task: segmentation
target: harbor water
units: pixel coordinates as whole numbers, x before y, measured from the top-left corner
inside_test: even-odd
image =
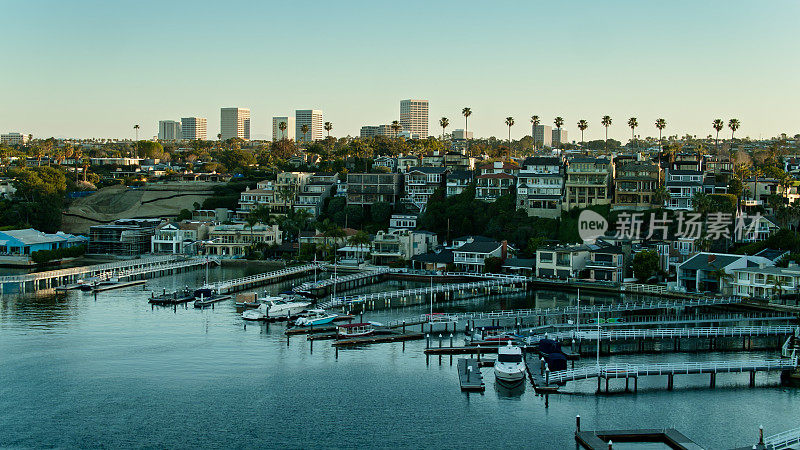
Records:
[[[575,415],[581,415],[583,429],[661,428],[674,427],[708,449],[750,446],[757,441],[759,424],[768,436],[798,426],[800,390],[780,385],[778,373],[758,373],[755,388],[748,387],[748,374],[720,374],[715,389],[708,389],[708,375],[676,375],[674,391],[665,391],[666,377],[641,378],[638,393],[624,393],[624,380],[612,380],[610,395],[595,395],[595,379],[568,385],[567,394],[537,396],[531,386],[510,390],[495,384],[491,369],[484,369],[485,393],[460,393],[454,359],[424,356],[425,341],[399,342],[335,351],[328,341],[309,342],[303,336],[285,337],[285,324],[250,324],[245,328],[232,299],[202,310],[188,306],[153,308],[146,302],[151,293],[203,284],[204,272],[200,270],[151,280],[145,285],[94,294],[74,290],[61,297],[41,294],[0,299],[0,447],[282,447],[297,448],[376,447],[431,448],[574,448]],[[573,294],[542,292],[437,306],[436,311],[564,305],[575,300]],[[602,357],[600,362],[689,361],[775,356],[774,352],[688,353]],[[365,313],[365,319],[382,321],[414,316],[429,311],[425,304]],[[229,266],[211,269],[211,280],[240,276],[252,268]],[[266,288],[271,294],[287,289],[298,279]],[[383,283],[367,289],[398,289],[399,284]],[[576,364],[593,364],[595,359],[586,357]]]

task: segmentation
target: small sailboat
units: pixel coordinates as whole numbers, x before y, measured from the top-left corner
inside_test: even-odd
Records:
[[[495,376],[497,381],[508,384],[513,385],[524,381],[526,368],[521,348],[508,342],[506,346],[499,347],[497,359],[494,365]]]
[[[327,324],[331,323],[338,315],[336,314],[328,313],[324,310],[318,309],[308,310],[308,316],[298,318],[295,323],[296,326],[315,326]]]

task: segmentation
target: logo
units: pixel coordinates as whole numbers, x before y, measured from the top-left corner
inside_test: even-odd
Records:
[[[608,221],[601,215],[593,211],[587,209],[580,212],[578,221],[579,235],[584,242],[588,244],[595,242],[597,238],[605,234],[609,226]]]

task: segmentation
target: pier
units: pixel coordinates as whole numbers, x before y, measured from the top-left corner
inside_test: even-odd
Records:
[[[260,286],[277,282],[289,278],[302,275],[317,269],[319,265],[313,264],[299,266],[286,268],[278,270],[229,280],[221,281],[211,284],[210,288],[215,292],[222,294],[232,293],[243,290],[250,289]]]
[[[94,278],[101,280],[106,280],[111,278],[126,279],[141,279],[149,275],[159,276],[179,272],[184,269],[201,266],[210,263],[218,263],[218,259],[203,257],[193,257],[189,258],[173,255],[168,256],[156,256],[102,264],[53,270],[20,275],[6,276],[0,276],[0,295],[11,292],[15,290],[20,293],[45,289],[74,286],[79,279]]]
[[[485,391],[485,386],[479,364],[479,360],[471,358],[467,359],[460,358],[457,362],[457,370],[459,378],[460,387],[462,391]]]
[[[331,278],[314,282],[307,282],[297,286],[292,290],[296,293],[317,298],[324,297],[334,290],[334,284],[336,291],[344,291],[375,283],[383,280],[384,276],[392,271],[392,269],[386,268],[379,268],[364,272],[351,274],[339,277]]]
[[[791,430],[790,430],[767,437],[763,439],[762,447],[757,447],[760,448],[775,450],[779,450],[792,448],[796,448],[800,443],[800,428],[796,428]]]

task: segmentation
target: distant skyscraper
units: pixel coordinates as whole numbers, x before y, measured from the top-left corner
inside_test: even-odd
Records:
[[[295,139],[295,117],[281,116],[283,117],[273,117],[272,124],[272,131],[273,141],[277,141],[285,138],[291,140]],[[285,131],[281,131],[279,127],[281,122],[286,123],[286,127]]]
[[[236,137],[246,140],[250,140],[250,110],[245,108],[221,108],[221,125],[220,130],[222,140],[227,140]]]
[[[552,147],[552,143],[553,135],[552,127],[545,125],[539,125],[533,126],[533,135],[532,135],[534,143],[537,147]]]
[[[181,122],[170,120],[163,120],[159,122],[158,140],[168,140],[170,141],[182,139]]]
[[[419,139],[424,139],[428,137],[429,115],[429,100],[409,99],[400,101],[400,123],[404,130],[410,133],[412,138]]]
[[[392,130],[390,125],[380,125],[376,126],[362,126],[360,132],[360,137],[365,138],[370,138],[378,136],[390,137],[394,137],[394,131]]]
[[[21,133],[15,132],[12,132],[0,135],[0,143],[11,145],[23,145],[29,142],[29,136]]]
[[[552,146],[555,147],[559,146],[560,144],[568,142],[566,130],[562,129],[561,130],[557,129],[552,129]],[[560,131],[560,136],[559,134]]]
[[[207,119],[198,117],[181,118],[181,133],[184,140],[207,140]]]
[[[323,139],[323,114],[322,110],[296,110],[296,125],[295,129],[296,139],[298,142],[307,140],[311,142]],[[303,125],[307,125],[309,130],[305,136],[302,132],[301,129]]]

